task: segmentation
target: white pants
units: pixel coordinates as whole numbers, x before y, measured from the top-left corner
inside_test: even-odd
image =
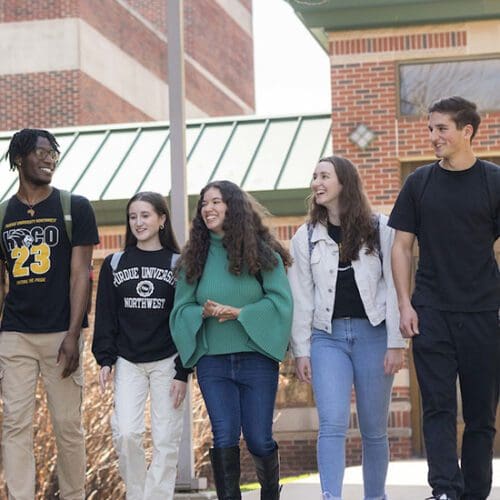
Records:
[[[118,455],[120,472],[126,486],[127,500],[173,500],[174,493],[179,445],[183,426],[183,405],[175,409],[169,393],[175,372],[174,362],[175,356],[163,360],[146,363],[132,363],[122,358],[118,358],[115,368],[114,385],[115,408],[111,420],[113,442]],[[151,401],[151,430],[153,445],[153,453],[151,465],[147,468],[143,443],[143,437],[145,430],[144,411],[149,390]]]

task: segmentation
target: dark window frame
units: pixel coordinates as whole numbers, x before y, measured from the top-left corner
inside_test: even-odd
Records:
[[[406,66],[431,65],[438,64],[468,62],[475,62],[491,60],[496,60],[500,62],[500,53],[493,53],[495,54],[464,56],[447,58],[443,57],[439,57],[430,59],[403,60],[396,62],[396,85],[397,89],[396,98],[397,100],[396,105],[398,118],[411,119],[418,119],[425,115],[425,113],[420,114],[416,113],[407,114],[403,114],[401,110],[401,92],[402,88],[401,79],[401,67]],[[500,104],[498,109],[484,109],[482,108],[479,110],[481,114],[487,113],[500,112]],[[458,91],[457,95],[461,95]]]

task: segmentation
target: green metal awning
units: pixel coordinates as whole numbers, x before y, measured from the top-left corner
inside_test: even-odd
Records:
[[[428,24],[459,22],[500,18],[500,2],[496,0],[348,0],[286,0],[291,6],[305,25],[326,49],[327,39],[326,32],[333,31],[353,30]]]
[[[268,198],[270,193],[290,190],[294,193],[308,188],[314,165],[321,156],[331,154],[331,114],[316,114],[267,118],[243,117],[193,120],[186,123],[187,177],[189,195],[196,195],[207,182],[218,179],[231,180],[259,198],[259,191]],[[106,201],[127,199],[140,190],[152,190],[168,196],[170,191],[170,146],[169,123],[152,123],[51,129],[60,144],[61,159],[53,179],[54,186],[83,195],[99,206],[105,207]],[[14,194],[18,188],[17,173],[10,171],[6,159],[2,158],[0,165],[0,201]],[[13,132],[2,132],[0,136],[0,153],[6,151]],[[276,199],[282,200],[286,193],[281,193]]]

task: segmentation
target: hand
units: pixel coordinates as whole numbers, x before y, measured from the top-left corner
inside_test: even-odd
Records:
[[[218,318],[218,321],[222,323],[228,320],[236,320],[239,316],[241,309],[236,307],[228,306],[219,306],[215,311],[214,316]]]
[[[419,334],[418,323],[418,317],[416,312],[414,308],[410,305],[400,310],[400,332],[404,338],[411,338],[414,336]]]
[[[182,404],[185,398],[187,387],[187,383],[179,380],[173,379],[170,389],[169,394],[173,402],[174,408],[179,408]]]
[[[221,306],[218,303],[210,300],[207,300],[203,306],[202,315],[203,318],[211,317],[214,315],[213,313],[216,307]]]
[[[384,373],[387,375],[393,375],[399,371],[402,368],[404,356],[404,348],[389,348],[386,352],[384,360]]]
[[[107,366],[103,366],[100,370],[99,375],[99,382],[102,395],[105,392],[107,383],[108,381],[111,377],[111,367]]]
[[[236,320],[241,312],[241,309],[232,306],[220,304],[211,300],[207,300],[203,307],[203,311],[202,315],[204,318],[209,317],[214,317],[218,318],[219,322],[224,322],[228,320]]]
[[[62,378],[66,378],[76,371],[79,365],[80,352],[79,351],[79,340],[78,336],[71,334],[66,334],[59,348],[57,358],[57,365],[59,365],[63,357],[64,359],[64,368],[62,374]]]
[[[310,357],[305,356],[303,357],[295,357],[295,368],[296,374],[300,381],[305,382],[310,384],[312,379],[312,372],[311,368]]]

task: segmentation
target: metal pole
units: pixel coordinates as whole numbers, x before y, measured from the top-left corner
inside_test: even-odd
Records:
[[[185,105],[183,27],[183,0],[167,0],[168,71],[170,136],[171,140],[171,189],[170,198],[173,228],[180,244],[184,245],[187,238],[188,207],[187,198],[186,166],[185,125]],[[206,478],[195,479],[192,427],[192,421],[191,382],[189,382],[186,397],[186,406],[184,414],[184,427],[179,451],[178,474],[176,486],[177,490],[189,490],[206,488]]]
[[[183,0],[167,0],[167,25],[168,47],[168,75],[169,97],[169,113],[171,148],[171,206],[173,227],[180,244],[185,244],[187,237],[187,224],[188,216],[186,170],[185,122],[185,88],[184,79],[183,14],[182,10]]]

